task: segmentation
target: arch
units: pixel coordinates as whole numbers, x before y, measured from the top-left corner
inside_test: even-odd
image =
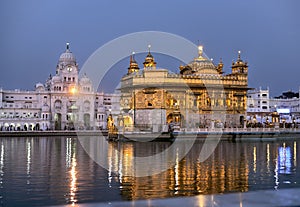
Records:
[[[86,113],[84,115],[84,125],[85,129],[89,129],[90,127],[90,114]]]
[[[176,112],[169,113],[167,116],[167,121],[168,125],[169,123],[173,123],[181,126],[183,122],[184,118],[184,116],[178,111],[174,111]]]
[[[40,124],[38,123],[36,123],[35,128],[36,131],[39,131],[40,129]]]
[[[22,124],[18,123],[16,125],[16,130],[19,131],[21,130],[21,125]]]
[[[60,113],[55,113],[54,118],[54,122],[55,120],[54,126],[55,130],[61,130],[61,126],[62,116]]]
[[[86,100],[85,100],[83,104],[84,113],[85,112],[90,111],[90,101]]]
[[[54,108],[57,109],[61,109],[62,107],[62,101],[58,99],[56,100],[55,100],[54,104]]]
[[[28,123],[24,123],[23,127],[24,131],[27,131],[29,128],[29,124]]]

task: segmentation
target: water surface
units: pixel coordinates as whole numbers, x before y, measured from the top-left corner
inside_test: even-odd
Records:
[[[291,139],[272,142],[245,142],[235,143],[223,141],[219,143],[213,154],[204,162],[199,162],[199,154],[203,145],[201,141],[195,143],[189,153],[181,160],[176,160],[175,165],[161,173],[145,177],[126,176],[126,170],[134,168],[135,164],[133,156],[148,156],[162,151],[168,148],[173,143],[163,142],[148,142],[144,143],[134,142],[109,143],[107,150],[108,170],[103,168],[93,161],[85,151],[77,138],[59,137],[47,137],[29,138],[21,137],[19,138],[0,138],[0,206],[39,206],[99,202],[105,202],[154,198],[163,198],[179,196],[190,196],[194,195],[252,191],[264,189],[274,189],[300,187],[299,147],[300,141]],[[151,169],[151,163],[147,166]]]

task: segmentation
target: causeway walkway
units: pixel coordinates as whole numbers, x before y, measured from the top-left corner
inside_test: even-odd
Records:
[[[256,191],[241,193],[237,193],[210,195],[201,195],[190,197],[183,197],[163,199],[144,200],[130,201],[112,202],[102,203],[80,204],[76,204],[64,205],[66,206],[89,207],[300,207],[300,188],[294,188],[292,189],[269,190],[261,191]]]

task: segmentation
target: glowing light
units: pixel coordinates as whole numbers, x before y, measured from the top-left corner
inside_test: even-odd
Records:
[[[72,87],[70,90],[71,93],[73,94],[77,93],[77,88],[76,87]]]

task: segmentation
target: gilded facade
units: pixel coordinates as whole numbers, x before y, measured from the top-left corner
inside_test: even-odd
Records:
[[[180,66],[178,72],[174,74],[166,69],[157,68],[155,60],[149,49],[148,53],[143,64],[143,69],[140,69],[134,57],[134,53],[130,58],[130,63],[127,74],[122,78],[120,90],[121,92],[120,104],[124,120],[123,125],[130,131],[134,126],[140,129],[157,131],[161,130],[171,123],[179,125],[181,128],[214,127],[237,127],[242,126],[246,116],[248,81],[248,64],[242,60],[239,51],[237,60],[232,62],[230,75],[223,72],[223,64],[222,60],[216,65],[204,55],[202,46],[198,46],[198,56],[192,60],[189,64]]]

